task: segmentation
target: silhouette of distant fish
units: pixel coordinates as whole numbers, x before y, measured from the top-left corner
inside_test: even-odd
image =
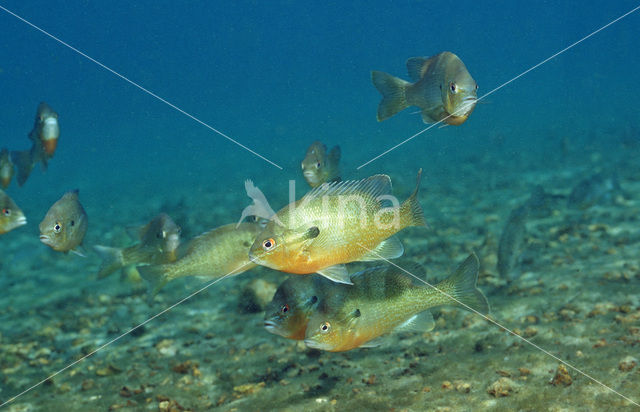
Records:
[[[501,235],[498,247],[497,262],[497,269],[500,276],[504,279],[509,282],[517,278],[520,274],[515,271],[516,264],[525,246],[526,230],[526,223],[529,213],[529,209],[525,204],[512,210],[505,225]]]
[[[568,198],[568,206],[572,208],[586,209],[601,202],[607,201],[611,201],[616,192],[621,193],[622,191],[616,174],[597,173],[580,181],[572,190]]]
[[[454,54],[450,52],[443,52],[431,57],[415,57],[407,60],[407,67],[409,76],[415,83],[403,80],[386,73],[378,71],[372,71],[372,81],[374,85],[382,95],[382,99],[378,107],[377,117],[378,121],[382,121],[411,106],[416,106],[420,108],[424,123],[435,123],[441,121],[449,125],[459,125],[465,122],[475,107],[477,100],[477,84],[471,76],[463,62]]]
[[[7,188],[10,183],[14,173],[14,165],[9,156],[9,152],[6,148],[2,148],[0,152],[0,183],[3,188]]]
[[[37,163],[41,162],[43,170],[47,170],[48,160],[53,157],[58,142],[60,131],[58,120],[58,115],[46,102],[41,102],[38,107],[33,128],[28,136],[32,143],[30,150],[24,150],[12,151],[11,156],[17,170],[17,181],[20,186],[24,185],[34,167]]]

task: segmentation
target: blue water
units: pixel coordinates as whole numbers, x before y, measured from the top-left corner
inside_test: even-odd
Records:
[[[341,145],[343,178],[359,178],[381,172],[400,178],[403,196],[410,191],[417,168],[425,168],[425,191],[437,186],[443,194],[450,183],[460,179],[474,180],[475,167],[490,175],[493,159],[500,159],[500,170],[564,170],[558,154],[566,137],[576,154],[584,147],[601,148],[606,166],[607,149],[621,146],[612,132],[638,123],[639,45],[640,10],[502,88],[478,105],[468,121],[459,127],[434,128],[359,170],[355,168],[426,127],[412,108],[380,124],[375,117],[380,96],[370,82],[370,70],[382,70],[407,80],[405,60],[413,56],[429,56],[445,50],[454,51],[465,63],[483,95],[637,6],[635,1],[495,2],[303,2],[281,1],[188,2],[152,1],[114,2],[61,1],[31,2],[2,0],[0,5],[281,166],[280,170],[0,9],[0,147],[26,150],[37,103],[44,100],[59,113],[62,137],[46,174],[37,168],[22,189],[14,181],[8,191],[28,216],[30,225],[19,230],[32,236],[25,259],[38,253],[54,256],[37,241],[36,225],[51,204],[66,190],[79,188],[91,222],[99,222],[87,237],[96,243],[102,240],[104,228],[141,222],[160,211],[160,203],[182,199],[199,206],[190,229],[195,234],[212,226],[235,221],[249,200],[243,194],[243,179],[251,178],[281,206],[287,199],[288,179],[297,179],[299,195],[305,191],[299,163],[312,140]],[[157,199],[155,210],[144,209],[147,198]],[[14,232],[0,237],[0,245],[11,242]],[[565,167],[581,169],[583,160],[574,160]],[[494,204],[511,201],[502,191]],[[519,180],[516,174],[499,176],[504,180]],[[477,161],[479,165],[462,169],[460,164]],[[570,183],[559,178],[558,184],[565,190]],[[2,391],[0,400],[11,395]]]

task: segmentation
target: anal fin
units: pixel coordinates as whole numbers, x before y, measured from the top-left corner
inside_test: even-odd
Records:
[[[435,322],[432,315],[430,311],[427,310],[413,316],[400,325],[394,330],[399,331],[404,331],[427,332],[433,330],[435,327]]]
[[[340,283],[352,285],[353,284],[351,281],[345,265],[340,264],[332,266],[317,271],[315,272],[337,283]]]
[[[379,260],[394,259],[399,257],[403,255],[404,251],[404,247],[398,237],[393,236],[383,241],[374,249],[368,252],[362,257],[358,260],[363,261],[372,261]]]

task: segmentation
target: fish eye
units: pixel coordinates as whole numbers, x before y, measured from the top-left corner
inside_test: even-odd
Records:
[[[478,84],[475,85],[475,89],[477,92],[478,88]]]
[[[331,326],[329,322],[323,322],[321,326],[320,327],[321,333],[326,333],[330,330]]]
[[[281,309],[282,314],[283,313],[287,313],[289,310],[290,309],[288,304],[284,304]]]
[[[320,162],[317,162],[315,165],[316,168],[319,169],[321,165]]]
[[[11,214],[11,209],[7,208],[3,208],[2,210],[2,214],[6,216],[10,216]]]
[[[265,251],[269,251],[273,249],[275,247],[276,243],[274,239],[272,238],[268,238],[270,239],[267,239],[262,242],[262,246]]]
[[[75,221],[73,220],[72,219],[70,223],[72,227],[73,226],[75,225]]]
[[[458,90],[457,86],[454,82],[450,82],[450,84],[449,86],[452,93],[457,93]]]
[[[318,300],[318,297],[314,295],[314,296],[311,297],[311,304],[315,304]]]
[[[61,223],[56,222],[56,223],[53,228],[55,233],[59,233],[61,231],[62,227],[60,224]]]

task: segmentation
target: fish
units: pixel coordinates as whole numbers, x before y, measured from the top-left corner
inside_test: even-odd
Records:
[[[56,149],[60,133],[60,129],[58,121],[58,114],[45,102],[41,102],[38,106],[33,128],[28,137],[34,142],[40,142],[45,153],[48,158],[52,157]]]
[[[526,242],[526,224],[529,214],[529,208],[527,203],[512,210],[503,229],[498,245],[497,264],[497,269],[500,276],[508,282],[515,280],[520,275],[514,270],[518,259],[521,255],[524,249]]]
[[[248,254],[253,262],[280,271],[297,274],[317,273],[336,282],[350,284],[349,275],[344,264],[356,261],[366,261],[397,258],[403,254],[405,248],[394,234],[409,226],[427,226],[418,199],[418,193],[421,177],[421,169],[418,173],[416,188],[410,197],[400,205],[391,194],[391,181],[388,175],[376,175],[357,181],[346,181],[324,184],[312,190],[299,200],[281,209],[266,225],[265,229],[256,239]]]
[[[414,83],[409,82],[380,71],[372,71],[372,83],[382,95],[382,99],[378,106],[377,120],[382,121],[387,119],[410,106],[416,106],[420,108],[423,122],[427,124],[441,122],[450,125],[460,125],[466,121],[476,106],[478,86],[459,57],[452,53],[446,51],[430,57],[415,57],[408,59],[406,63],[409,76]]]
[[[98,278],[101,279],[126,266],[146,263],[147,264],[161,264],[173,262],[177,259],[176,252],[180,242],[180,228],[167,214],[161,213],[155,217],[138,231],[139,243],[129,247],[123,248],[119,248],[100,245],[94,245],[94,250],[102,257],[103,261],[98,273]]]
[[[66,253],[70,251],[84,257],[81,246],[88,227],[88,218],[86,213],[79,200],[79,190],[73,190],[67,192],[57,201],[51,206],[41,223],[39,224],[40,236],[40,241],[54,250]]]
[[[333,147],[327,154],[327,146],[318,141],[314,141],[308,149],[305,157],[301,164],[303,175],[308,184],[313,188],[317,187],[323,183],[337,181],[341,180],[340,176],[339,163],[341,155],[340,146]]]
[[[470,254],[451,275],[433,287],[414,284],[409,276],[399,267],[393,266],[369,268],[352,276],[353,285],[336,285],[331,293],[327,293],[310,318],[306,329],[304,342],[308,348],[334,352],[346,351],[361,347],[373,347],[379,344],[379,337],[396,330],[417,330],[423,332],[432,330],[435,325],[429,309],[440,305],[454,305],[483,314],[489,314],[489,304],[486,298],[476,286],[480,262],[475,254]],[[420,277],[425,271],[414,265],[408,272]]]
[[[317,307],[320,299],[324,297],[325,291],[334,289],[333,285],[341,285],[319,275],[311,275],[307,276],[292,276],[279,285],[271,301],[265,308],[264,327],[269,332],[289,339],[298,340],[304,340],[307,324],[310,317]]]
[[[557,202],[562,199],[566,199],[566,196],[546,192],[541,185],[536,185],[533,189],[529,197],[523,205],[527,210],[528,217],[543,218],[551,215],[553,208],[557,206]]]
[[[0,152],[0,183],[3,188],[7,188],[11,181],[14,174],[14,165],[10,157],[8,149],[3,148]]]
[[[4,234],[16,228],[26,224],[27,220],[23,212],[9,196],[0,188],[0,234]]]
[[[238,275],[253,268],[257,265],[249,260],[248,251],[257,235],[263,230],[263,224],[259,222],[243,222],[237,228],[235,223],[222,226],[199,235],[190,241],[184,254],[174,262],[159,265],[137,266],[141,276],[149,283],[150,296],[154,296],[167,282],[181,277],[192,276],[202,276],[214,278],[218,278],[228,275]]]
[[[615,193],[621,193],[622,191],[616,173],[598,173],[580,181],[572,190],[568,198],[567,203],[570,208],[579,209],[587,209],[601,202],[612,201]]]
[[[59,137],[60,131],[58,120],[58,115],[46,102],[41,102],[38,107],[33,127],[28,136],[32,143],[31,149],[25,150],[11,151],[11,158],[17,169],[17,181],[20,186],[24,185],[33,169],[37,163],[42,163],[42,170],[46,170],[48,166],[48,160],[52,158],[56,149]]]

